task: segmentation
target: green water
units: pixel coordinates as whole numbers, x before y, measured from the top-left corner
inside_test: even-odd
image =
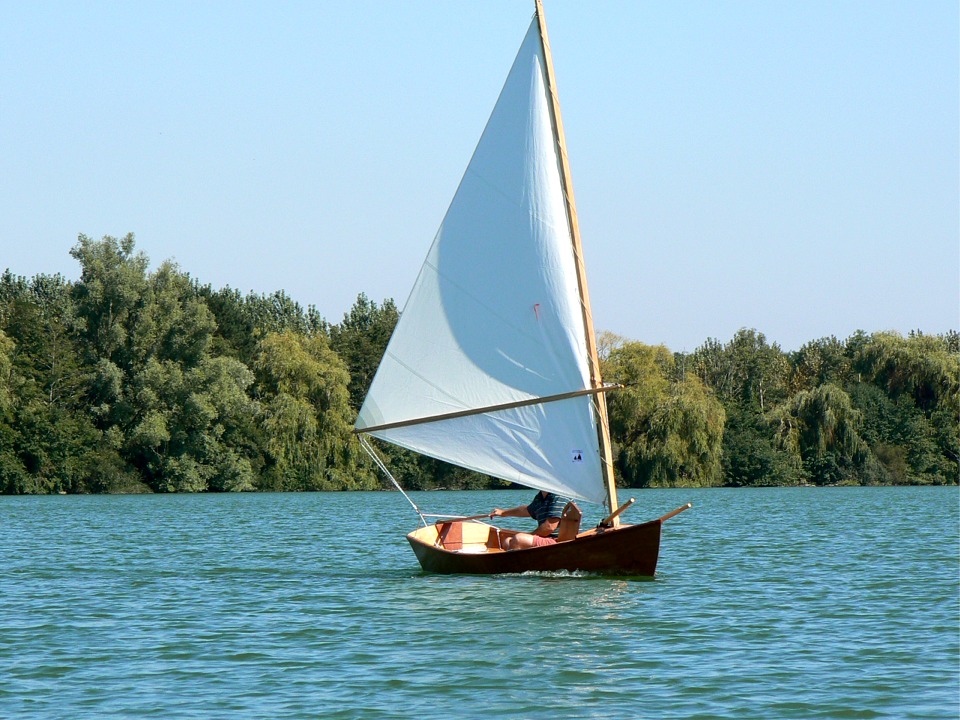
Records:
[[[650,582],[563,575],[487,577],[433,576],[422,573],[403,536],[417,519],[398,493],[0,498],[0,718],[444,718],[951,718],[960,712],[960,580],[958,488],[845,488],[817,489],[642,491],[627,519],[648,520],[691,500],[695,507],[665,524],[658,579]],[[532,492],[415,493],[424,510],[470,514],[526,502]],[[525,527],[515,518],[503,526]]]

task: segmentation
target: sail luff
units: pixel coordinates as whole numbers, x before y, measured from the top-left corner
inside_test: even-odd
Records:
[[[573,247],[587,346],[590,381],[593,388],[603,387],[588,289],[577,214],[553,65],[552,54],[549,43],[545,19],[541,0],[535,0],[537,18],[545,64],[546,83],[550,101],[551,114],[565,198],[565,203]],[[594,398],[601,465],[608,506],[612,514],[618,507],[606,402],[603,393],[597,393]],[[618,524],[618,518],[614,518],[614,525]]]

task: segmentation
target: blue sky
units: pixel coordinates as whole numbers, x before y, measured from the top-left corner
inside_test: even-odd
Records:
[[[0,266],[23,276],[59,272],[75,280],[80,269],[68,253],[80,232],[95,238],[132,232],[154,266],[169,258],[201,282],[260,293],[281,289],[336,323],[361,292],[402,305],[495,101],[531,17],[533,0],[289,2],[0,2]],[[545,0],[597,327],[633,339],[690,352],[711,336],[725,342],[741,327],[755,328],[789,351],[825,335],[845,338],[857,329],[940,332],[960,327],[960,65],[958,4],[952,1],[688,2]]]

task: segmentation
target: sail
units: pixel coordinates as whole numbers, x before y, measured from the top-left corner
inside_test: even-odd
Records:
[[[569,225],[545,79],[546,67],[535,17],[473,156],[422,267],[358,417],[356,429],[431,457],[527,486],[599,503],[605,500],[592,396],[580,396],[390,428],[380,426],[552,397],[590,388],[588,354]]]

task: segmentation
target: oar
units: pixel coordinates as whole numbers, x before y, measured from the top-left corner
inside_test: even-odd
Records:
[[[669,519],[675,516],[688,509],[692,508],[692,503],[688,503],[679,508],[668,513],[660,518],[659,517],[660,522],[664,522]]]
[[[630,498],[626,503],[622,505],[615,511],[600,522],[598,526],[607,528],[611,527],[613,520],[616,518],[635,502],[635,498]]]
[[[476,515],[465,517],[451,517],[445,520],[438,520],[434,523],[438,525],[447,522],[459,522],[483,519],[490,519],[493,515],[490,513]]]

